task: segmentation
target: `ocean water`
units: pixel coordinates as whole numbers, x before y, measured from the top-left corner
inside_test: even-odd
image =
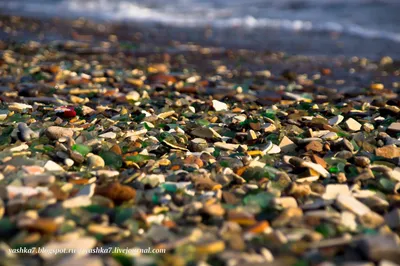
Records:
[[[0,11],[5,12],[39,16],[86,17],[114,21],[155,23],[170,27],[177,27],[191,29],[202,27],[208,27],[221,31],[243,30],[249,33],[253,32],[259,35],[266,30],[283,31],[289,35],[293,33],[308,33],[330,36],[335,35],[343,35],[348,39],[354,37],[361,43],[374,42],[373,46],[378,46],[373,52],[381,54],[389,45],[392,49],[400,45],[400,0],[0,0]],[[396,54],[395,49],[392,53]]]

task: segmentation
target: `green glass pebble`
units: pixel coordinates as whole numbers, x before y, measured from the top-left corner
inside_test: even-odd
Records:
[[[297,262],[292,265],[294,266],[307,266],[310,264],[305,260],[298,260]]]
[[[369,228],[365,228],[361,231],[365,234],[368,235],[377,235],[378,233],[379,232],[374,229]]]
[[[299,109],[305,110],[309,110],[312,106],[313,105],[312,103],[302,102],[299,104]]]
[[[159,202],[159,196],[155,194],[154,193],[152,197],[152,201],[154,204],[158,204]]]
[[[43,145],[43,150],[46,152],[50,152],[54,150],[54,147],[53,147],[49,145],[45,145],[44,147]]]
[[[162,123],[159,124],[155,127],[159,128],[163,128],[167,125],[166,124]]]
[[[83,114],[83,110],[81,106],[77,106],[75,107],[74,108],[74,109],[76,113],[78,116],[82,116]]]
[[[7,121],[10,122],[24,122],[28,119],[30,118],[25,116],[24,116],[18,113],[15,114],[7,118]]]
[[[267,117],[273,120],[275,120],[276,116],[275,117],[275,112],[271,110],[267,110],[266,112],[262,114],[264,117]]]
[[[117,169],[121,167],[122,167],[122,162],[123,164],[122,158],[121,156],[111,151],[103,151],[99,153],[100,157],[102,157],[105,162],[106,165]]]
[[[165,190],[167,192],[173,193],[177,191],[177,186],[173,184],[162,184],[162,186]]]
[[[97,128],[95,127],[97,126],[93,125],[91,126],[86,130],[90,132],[91,132],[95,130]]]
[[[215,157],[219,157],[219,156],[221,152],[222,151],[218,148],[215,148],[214,152],[213,153],[214,158]]]
[[[172,141],[172,138],[174,142],[175,141],[173,137],[170,133],[166,132],[162,132],[161,134],[160,132],[158,139],[161,141],[165,140],[168,141]]]
[[[344,172],[345,170],[345,164],[343,163],[338,163],[337,168],[339,172]]]
[[[108,209],[108,208],[103,206],[97,205],[92,205],[82,208],[84,209],[91,213],[95,213],[99,214],[106,213],[106,212]]]
[[[276,174],[280,172],[275,168],[273,167],[265,166],[263,169],[265,170],[264,175],[265,177],[274,179],[276,178]]]
[[[2,135],[1,137],[0,135],[0,145],[7,145],[11,143],[11,138],[10,136],[6,136]]]
[[[146,130],[151,130],[151,128],[145,121],[143,124]]]
[[[15,222],[10,221],[10,219],[8,218],[4,218],[0,219],[0,236],[5,237],[12,235],[14,232],[14,231],[16,228]]]
[[[315,230],[320,233],[326,238],[332,237],[335,236],[336,232],[335,228],[331,225],[326,223],[325,224],[321,224],[317,226]]]
[[[349,135],[349,134],[343,131],[341,131],[337,132],[338,136],[341,137],[348,137]]]
[[[138,123],[142,121],[145,117],[146,115],[143,113],[139,115],[133,117],[135,122],[139,122]]]
[[[91,152],[91,148],[88,146],[81,144],[75,144],[72,146],[72,150],[73,150],[79,153],[83,156],[85,156],[89,153]]]
[[[276,134],[269,134],[266,138],[267,141],[271,141],[273,143],[278,145],[279,143],[279,136]]]
[[[203,126],[207,126],[211,123],[210,122],[204,119],[199,119],[195,122],[199,125]]]
[[[338,173],[339,171],[338,167],[337,166],[333,166],[329,168],[329,172],[332,173]]]
[[[349,168],[348,166],[347,176],[351,178],[356,176],[358,175],[358,171],[356,167],[354,166],[350,166]]]
[[[58,230],[59,233],[61,234],[65,234],[70,232],[74,232],[72,231],[76,230],[76,227],[71,225],[70,223],[63,223]]]
[[[226,161],[221,161],[220,164],[222,167],[229,167],[229,163]]]
[[[133,262],[132,258],[127,254],[114,252],[112,254],[113,259],[117,261],[121,266],[130,266],[134,265]]]
[[[137,163],[141,163],[149,160],[153,158],[152,156],[139,154],[137,155],[132,156],[128,156],[124,159],[127,161],[131,161]]]
[[[395,187],[396,183],[393,181],[385,178],[381,178],[379,181],[379,183],[385,190],[389,191],[393,191]]]
[[[357,141],[352,140],[351,143],[353,146],[355,151],[358,151],[360,148],[356,142]]]
[[[121,224],[125,222],[127,220],[133,216],[134,212],[135,211],[131,208],[118,208],[115,213],[115,221],[117,224]]]
[[[271,201],[274,197],[272,194],[264,192],[261,192],[259,193],[246,196],[243,200],[243,203],[247,205],[257,205],[262,208],[264,208],[268,206]]]

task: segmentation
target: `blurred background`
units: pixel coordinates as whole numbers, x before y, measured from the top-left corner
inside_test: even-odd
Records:
[[[398,47],[400,43],[400,0],[394,0],[0,0],[0,8],[2,13],[39,17],[55,17],[72,18],[83,17],[97,20],[128,23],[140,23],[144,26],[155,26],[164,27],[176,33],[182,31],[194,33],[185,35],[185,41],[200,41],[205,35],[195,33],[200,29],[208,28],[207,38],[218,44],[265,49],[280,49],[307,54],[311,53],[322,54],[346,54],[363,53],[367,55],[400,54]]]

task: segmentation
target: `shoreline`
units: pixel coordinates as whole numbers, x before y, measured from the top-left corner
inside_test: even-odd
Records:
[[[310,32],[300,32],[270,29],[257,29],[249,30],[237,28],[227,29],[218,29],[209,27],[185,28],[152,23],[129,21],[112,21],[75,18],[57,18],[47,17],[39,18],[7,15],[0,13],[1,19],[5,22],[10,22],[10,17],[17,17],[22,24],[27,23],[37,25],[37,30],[46,31],[45,40],[80,39],[85,40],[85,35],[89,35],[99,40],[107,40],[107,35],[116,34],[121,41],[128,41],[141,42],[149,44],[153,43],[163,46],[171,42],[190,43],[195,43],[202,46],[222,47],[233,50],[244,49],[260,52],[283,52],[289,55],[302,55],[312,57],[350,57],[354,56],[367,58],[371,60],[378,60],[382,57],[389,56],[395,60],[399,60],[397,43],[389,40],[369,39],[342,34]],[[19,28],[19,33],[27,34],[29,37],[9,36],[18,40],[24,40],[24,38],[37,39],[37,33],[30,33],[30,28]],[[0,37],[4,38],[8,36],[2,31]],[[11,22],[12,27],[19,26]]]

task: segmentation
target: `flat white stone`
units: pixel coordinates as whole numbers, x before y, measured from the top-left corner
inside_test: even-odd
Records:
[[[217,100],[213,100],[212,103],[213,107],[215,111],[224,111],[228,110],[228,105],[224,103]]]
[[[258,167],[263,168],[267,165],[264,163],[259,161],[253,160],[252,160],[249,165],[250,170],[252,168],[256,168]]]
[[[295,100],[296,101],[307,101],[310,99],[305,98],[302,96],[301,95],[289,92],[285,92],[284,95],[291,99]]]
[[[391,175],[395,180],[400,182],[400,167],[396,167],[392,172],[392,175]]]
[[[119,171],[113,170],[98,170],[96,171],[90,172],[99,177],[103,177],[110,178],[119,176]]]
[[[193,113],[197,112],[196,111],[194,107],[193,106],[189,106],[188,109]]]
[[[132,130],[126,132],[124,136],[126,138],[134,136],[137,136],[142,135],[147,133],[147,129],[146,128],[142,128],[142,129],[136,131]]]
[[[65,209],[72,208],[76,208],[88,206],[92,204],[91,198],[88,196],[78,196],[65,200],[62,204],[63,208],[67,208]]]
[[[8,107],[9,110],[14,111],[22,111],[27,109],[31,109],[34,108],[30,105],[21,103],[11,103]]]
[[[324,168],[320,165],[315,163],[305,161],[304,163],[303,161],[303,167],[306,167],[311,169],[319,173],[322,177],[327,178],[331,176],[329,172]]]
[[[44,166],[44,168],[48,171],[56,172],[63,171],[65,170],[59,165],[53,161],[49,160],[49,162],[48,160]]]
[[[338,125],[339,124],[343,121],[344,117],[342,115],[338,115],[334,117],[332,117],[332,118],[328,120],[328,123],[332,126]]]
[[[154,187],[158,184],[165,183],[165,176],[161,174],[150,174],[152,175],[147,175],[141,180],[142,184],[148,184],[153,186]]]
[[[297,145],[287,137],[285,136],[284,136],[281,141],[279,145],[279,148],[280,146],[282,152],[287,153],[295,151],[295,150],[297,147]]]
[[[92,224],[88,226],[88,231],[93,234],[108,235],[116,233],[117,233],[121,230],[119,228],[115,226],[111,226],[96,224]]]
[[[115,139],[117,135],[117,134],[113,132],[106,132],[108,133],[104,133],[100,135],[98,136],[102,138]]]
[[[376,192],[369,190],[356,190],[354,191],[353,191],[352,195],[357,198],[367,198],[372,197],[376,195]]]
[[[271,154],[277,154],[281,152],[281,148],[278,146],[274,144],[273,144],[271,149],[267,151],[269,152],[266,153]]]
[[[158,118],[160,118],[164,119],[168,117],[173,115],[174,113],[175,115],[175,111],[173,110],[171,111],[169,111],[161,113],[158,115]]]
[[[215,147],[225,150],[236,150],[239,146],[239,144],[235,144],[220,142],[215,142],[214,145]]]
[[[64,161],[65,164],[69,167],[70,167],[74,165],[74,161],[72,159],[68,158],[67,157]]]
[[[356,216],[351,212],[347,211],[343,211],[341,214],[341,218],[340,221],[343,226],[352,231],[354,231],[356,230],[358,225],[357,226]]]
[[[330,141],[338,139],[340,137],[336,134],[338,133],[332,132],[330,132],[326,134],[321,137],[323,140],[327,140]]]
[[[23,151],[29,149],[29,146],[25,143],[21,144],[21,145],[10,148],[10,151],[13,152],[18,152]]]
[[[281,152],[281,148],[278,146],[274,144],[270,141],[269,141],[266,146],[262,151],[264,154],[277,154]]]
[[[223,137],[216,131],[212,128],[210,128],[211,132],[212,132],[214,137],[221,138]]]
[[[351,131],[359,131],[361,128],[361,124],[354,119],[353,118],[349,118],[345,123],[348,130],[349,129]]]
[[[326,186],[325,192],[322,197],[326,200],[331,200],[335,199],[340,195],[349,195],[351,194],[349,188],[346,184],[330,184]]]
[[[236,115],[238,116],[234,116],[232,120],[234,121],[232,122],[244,122],[247,118],[247,116],[245,115]]]
[[[30,187],[16,186],[9,185],[7,188],[8,198],[13,198],[18,195],[20,195],[26,197],[30,197],[38,194],[42,192],[48,193],[48,189],[47,188],[39,187],[34,188]]]
[[[342,209],[350,211],[358,216],[362,216],[372,211],[371,210],[371,209],[364,204],[362,203],[352,196],[348,195],[339,195],[336,200],[336,204]]]
[[[313,131],[311,132],[311,136],[316,138],[320,138],[325,135],[331,132],[332,131],[326,130],[320,130],[316,131]]]
[[[298,206],[296,199],[293,197],[283,197],[279,198],[276,198],[273,200],[274,204],[282,207],[283,208],[287,208],[292,207],[297,208]]]
[[[371,131],[374,130],[374,125],[370,123],[367,123],[363,124],[363,129],[367,131]]]

